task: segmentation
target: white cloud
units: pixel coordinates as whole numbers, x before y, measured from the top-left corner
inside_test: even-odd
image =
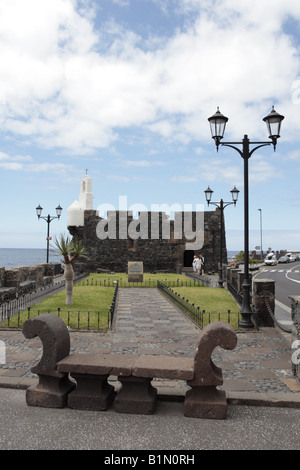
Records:
[[[54,162],[34,162],[32,156],[19,155],[11,156],[3,152],[0,152],[0,168],[7,170],[14,171],[20,171],[28,173],[42,173],[53,174],[62,178],[66,177],[67,174],[70,178],[70,175],[74,173],[74,169],[73,165],[64,163]]]
[[[122,7],[125,7],[129,5],[129,0],[112,0],[113,3],[118,5]]]
[[[164,163],[159,161],[145,160],[124,160],[120,162],[123,166],[130,167],[143,167],[158,166],[162,166],[163,164]]]
[[[283,22],[292,14],[298,22],[300,18],[300,3],[289,0],[273,0],[272,6],[260,0],[234,0],[216,1],[184,0],[181,7],[195,12],[193,19],[162,44],[155,49],[147,49],[147,42],[133,32],[113,22],[102,24],[98,33],[95,28],[95,2],[82,3],[70,0],[2,0],[0,7],[0,51],[1,55],[0,74],[0,89],[4,90],[5,104],[0,111],[0,127],[28,142],[32,140],[42,147],[60,147],[75,153],[88,153],[98,148],[108,147],[117,140],[123,129],[140,127],[143,132],[151,131],[164,138],[186,144],[193,140],[209,139],[207,117],[215,112],[217,105],[229,117],[228,134],[243,135],[245,130],[258,138],[265,136],[265,128],[260,119],[269,111],[275,99],[280,103],[278,111],[286,114],[298,112],[292,102],[292,83],[300,73],[297,48],[282,30]],[[299,126],[297,119],[290,123],[290,134],[298,140]]]
[[[236,160],[227,158],[223,155],[219,158],[206,157],[190,169],[188,174],[174,175],[171,180],[182,183],[200,183],[209,182],[209,184],[222,182],[231,185],[235,185],[239,188],[242,188],[244,184],[243,165],[243,161],[240,156],[236,153]],[[249,181],[252,186],[261,184],[276,178],[280,178],[281,176],[276,167],[266,160],[260,155],[254,155],[249,161]]]

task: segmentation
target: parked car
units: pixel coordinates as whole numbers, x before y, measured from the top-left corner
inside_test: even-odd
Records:
[[[278,261],[278,263],[288,263],[290,262],[290,258],[289,257],[285,255],[286,256],[281,256]]]
[[[287,253],[286,257],[287,256],[289,258],[290,262],[292,262],[297,261],[297,259],[296,255],[295,255],[291,253]]]
[[[265,257],[264,264],[267,265],[277,265],[278,262],[275,254],[274,253],[270,253]]]

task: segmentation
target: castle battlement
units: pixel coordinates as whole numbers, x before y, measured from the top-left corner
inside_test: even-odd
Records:
[[[135,218],[132,211],[120,210],[108,210],[106,217],[101,217],[98,212],[90,208],[91,179],[85,178],[85,185],[81,184],[79,200],[72,204],[68,211],[68,229],[71,235],[81,239],[90,252],[89,260],[84,261],[90,271],[102,269],[118,272],[126,272],[129,261],[144,261],[144,271],[152,272],[159,270],[174,272],[180,272],[191,269],[194,254],[202,254],[205,259],[206,270],[216,271],[218,267],[221,230],[221,212],[218,208],[214,211],[175,211],[172,219],[166,212],[152,211],[140,211]],[[223,245],[224,249],[223,262],[227,262],[226,242],[224,229]]]

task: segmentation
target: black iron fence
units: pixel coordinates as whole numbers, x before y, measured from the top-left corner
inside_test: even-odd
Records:
[[[114,292],[112,303],[110,309],[110,328],[112,328],[112,326],[114,318],[114,314],[117,306],[118,294],[119,282],[117,281]]]
[[[111,326],[111,310],[95,311],[76,311],[57,308],[56,310],[50,309],[46,310],[42,309],[34,309],[28,306],[27,310],[19,312],[13,316],[7,318],[5,322],[2,324],[2,328],[19,329],[23,327],[24,322],[28,319],[39,316],[46,313],[50,313],[56,315],[61,318],[70,329],[84,331],[107,331]]]
[[[60,281],[40,288],[16,298],[9,301],[3,303],[0,307],[0,318],[2,322],[15,315],[23,311],[29,307],[39,302],[48,296],[60,291],[65,287],[65,280]]]
[[[118,287],[149,287],[158,288],[158,282],[161,282],[154,279],[146,279],[140,282],[129,282],[124,279],[117,279],[119,280],[111,279],[95,279],[91,277],[84,279],[77,283],[78,286],[91,286],[114,287],[118,283]],[[168,287],[202,287],[203,285],[199,279],[191,279],[187,278],[186,280],[181,279],[173,280],[164,280],[164,284]]]
[[[55,310],[50,309],[46,310],[32,308],[33,304],[38,302],[44,298],[64,288],[65,282],[63,281],[47,287],[8,302],[0,306],[0,329],[10,328],[14,328],[18,329],[22,328],[23,324],[27,319],[47,313],[51,313],[56,315],[63,319],[67,326],[72,329],[77,329],[91,331],[106,331],[112,327],[113,320],[118,298],[118,281],[114,285],[115,288],[111,305],[109,309],[94,311],[78,311],[63,309],[59,307]]]
[[[199,327],[202,329],[208,324],[214,321],[223,321],[231,324],[235,327],[237,327],[240,317],[240,313],[234,313],[229,310],[226,312],[208,312],[200,307],[189,301],[189,299],[182,297],[172,289],[162,283],[158,281],[157,286],[160,291],[164,294],[181,309],[184,314],[190,319]]]
[[[239,292],[235,285],[234,285],[228,281],[227,282],[227,288],[228,290],[234,298],[239,305],[241,306],[243,302],[243,298],[242,293]]]

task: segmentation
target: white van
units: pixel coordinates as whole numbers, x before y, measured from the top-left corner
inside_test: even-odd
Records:
[[[264,264],[267,265],[277,265],[278,262],[275,254],[274,253],[270,253],[265,257]]]

